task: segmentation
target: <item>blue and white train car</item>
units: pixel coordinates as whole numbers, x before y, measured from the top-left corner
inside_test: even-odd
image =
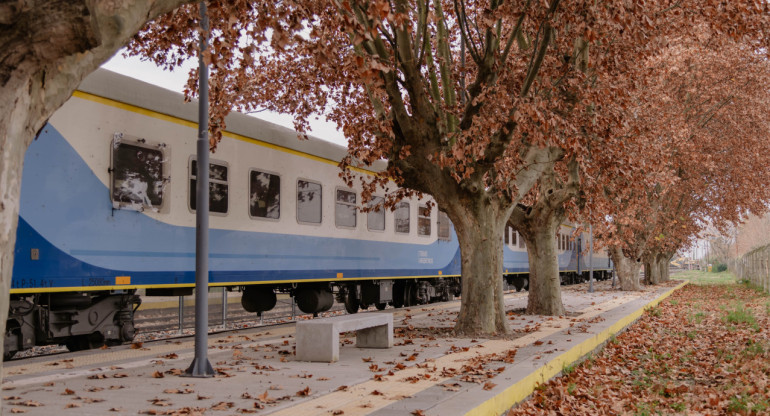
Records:
[[[588,244],[592,236],[585,232],[577,233],[574,226],[570,224],[561,224],[556,236],[556,251],[562,284],[574,284],[588,280],[590,270],[593,269],[595,280],[605,280],[611,276],[612,268],[612,263],[606,250],[599,250],[590,255]],[[528,288],[528,281],[529,267],[526,244],[524,240],[518,232],[510,226],[506,226],[504,236],[504,254],[503,259],[504,269],[503,274],[508,284],[514,287],[517,291]]]
[[[134,336],[133,313],[141,300],[135,290],[144,289],[146,296],[190,294],[195,284],[195,217],[197,105],[183,102],[182,95],[100,69],[86,79],[75,94],[50,119],[26,152],[9,316],[5,340],[6,357],[37,344],[64,343],[72,350],[131,340]],[[405,200],[395,209],[361,213],[361,192],[347,187],[339,177],[338,163],[346,152],[342,147],[312,138],[300,142],[295,131],[241,114],[232,114],[227,121],[227,130],[210,162],[210,285],[241,289],[244,309],[259,313],[274,307],[277,291],[291,294],[303,312],[315,313],[330,309],[335,293],[351,313],[369,305],[398,307],[449,299],[460,292],[460,250],[450,221],[442,211],[426,209],[430,198]],[[505,276],[520,289],[526,286],[527,256],[524,247],[508,243],[505,254]],[[578,253],[564,246],[564,271]],[[369,175],[376,172],[360,170],[356,174]]]

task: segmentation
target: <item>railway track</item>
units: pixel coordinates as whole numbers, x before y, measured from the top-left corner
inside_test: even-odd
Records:
[[[311,314],[306,314],[293,307],[289,300],[279,300],[275,308],[259,317],[255,314],[243,310],[239,303],[229,304],[224,325],[222,325],[222,304],[209,304],[209,334],[219,334],[239,331],[244,329],[264,327],[265,329],[310,318]],[[193,337],[194,333],[194,307],[183,307],[184,318],[180,332],[178,315],[179,307],[167,307],[154,309],[141,309],[136,312],[134,321],[137,332],[134,343],[143,343]],[[70,353],[64,345],[49,345],[18,352],[12,361]],[[439,302],[395,309],[389,308],[397,316],[428,314],[435,310],[447,308],[458,300],[444,302]],[[344,304],[335,301],[330,311],[320,313],[318,317],[328,317],[346,313]],[[507,292],[506,298],[525,296],[525,292],[521,293]],[[376,311],[376,307],[372,306],[359,312]]]
[[[221,304],[209,304],[209,333],[214,334],[237,331],[250,328],[263,327],[267,328],[293,322],[298,319],[307,319],[310,315],[302,312],[288,301],[284,300],[279,300],[275,308],[259,317],[256,313],[251,313],[243,310],[239,303],[229,303],[225,321],[223,325]],[[195,313],[194,307],[183,307],[183,320],[180,328],[179,311],[178,307],[152,309],[141,309],[136,312],[134,322],[137,333],[133,342],[141,343],[189,337],[194,335]],[[38,346],[19,352],[14,356],[13,361],[63,354],[71,352],[63,345]],[[335,302],[330,310],[319,314],[321,318],[345,313],[344,304]]]
[[[275,308],[263,313],[261,317],[254,313],[245,311],[239,304],[229,304],[225,316],[222,312],[221,304],[209,306],[209,327],[235,327],[242,328],[273,324],[290,322],[299,317],[309,315],[292,306],[291,302],[279,301]],[[167,331],[190,329],[194,327],[195,312],[193,307],[186,307],[183,311],[182,325],[180,329],[179,308],[146,309],[137,311],[134,318],[134,323],[138,334]],[[344,305],[340,303],[335,303],[330,310],[319,314],[319,316],[330,316],[344,312]]]

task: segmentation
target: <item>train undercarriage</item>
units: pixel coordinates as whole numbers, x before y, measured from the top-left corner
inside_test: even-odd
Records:
[[[41,345],[60,344],[73,351],[97,348],[103,345],[114,345],[132,341],[135,335],[134,315],[141,302],[141,297],[134,290],[113,292],[70,292],[12,296],[4,340],[4,360],[10,359],[19,351]],[[373,306],[381,310],[389,305],[398,308],[452,300],[461,293],[461,281],[459,277],[442,277],[444,278],[365,280],[345,282],[323,282],[270,285],[254,285],[240,286],[242,306],[245,310],[259,315],[276,307],[278,293],[285,293],[292,297],[300,311],[315,316],[330,309],[336,301],[345,305],[346,312],[353,314]],[[519,291],[528,289],[530,277],[526,274],[510,274],[503,276],[506,289]],[[167,296],[188,295],[192,293],[192,288],[147,290],[147,296]],[[579,283],[589,280],[587,273],[562,273],[560,277],[563,285]],[[595,271],[594,276],[596,280],[605,280],[611,276],[610,271]]]
[[[70,292],[27,295],[12,295],[9,310],[4,339],[4,360],[12,358],[17,352],[38,345],[63,344],[71,351],[76,351],[99,347],[105,344],[114,345],[133,340],[135,333],[133,319],[135,311],[141,302],[141,298],[133,290],[118,292]]]

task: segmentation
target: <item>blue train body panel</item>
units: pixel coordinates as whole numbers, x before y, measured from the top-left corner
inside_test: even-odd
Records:
[[[13,283],[15,289],[115,286],[117,276],[130,276],[130,286],[194,284],[195,228],[167,224],[135,211],[114,210],[110,202],[109,191],[77,153],[53,126],[47,125],[26,153]],[[348,239],[210,229],[210,283],[321,279],[354,278],[395,277],[437,275],[460,275],[460,249],[456,243],[438,241],[427,246]],[[39,250],[39,260],[31,260],[31,249]]]

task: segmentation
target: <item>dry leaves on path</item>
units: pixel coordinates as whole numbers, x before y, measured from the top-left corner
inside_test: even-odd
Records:
[[[546,411],[574,415],[619,414],[768,414],[770,407],[770,297],[743,285],[686,286],[656,307],[647,310],[641,319],[622,334],[612,339],[597,357],[588,359],[578,366],[565,368],[563,376],[554,379],[537,389],[530,400],[509,411],[508,416],[542,414]]]

